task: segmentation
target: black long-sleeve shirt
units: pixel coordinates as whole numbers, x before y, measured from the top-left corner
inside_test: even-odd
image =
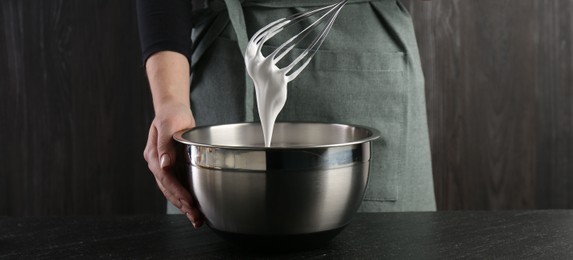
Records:
[[[142,55],[144,64],[150,56],[155,53],[161,51],[174,51],[182,54],[190,60],[191,50],[191,33],[192,25],[191,21],[192,9],[192,0],[137,0],[137,14]]]

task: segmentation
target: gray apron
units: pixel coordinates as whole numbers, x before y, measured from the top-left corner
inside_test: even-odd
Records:
[[[309,65],[296,79],[289,83],[287,102],[277,121],[307,121],[344,123],[364,125],[378,129],[382,135],[380,139],[374,142],[370,177],[365,197],[360,210],[364,212],[397,211],[432,211],[436,208],[435,204],[424,89],[424,80],[411,18],[406,9],[396,0],[350,0],[340,13],[331,32]],[[242,54],[250,36],[265,25],[275,20],[302,11],[333,3],[339,0],[210,0],[208,8],[194,12],[196,18],[192,36],[193,42],[191,102],[197,125],[205,125],[251,121],[258,121],[254,88],[246,73]],[[271,49],[286,40],[287,36],[273,39],[267,43]],[[295,50],[291,59],[303,50]]]

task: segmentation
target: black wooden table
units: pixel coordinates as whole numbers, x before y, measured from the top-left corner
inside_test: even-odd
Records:
[[[235,247],[222,240],[206,227],[195,231],[186,218],[178,215],[152,215],[97,217],[40,217],[26,218],[0,217],[0,258],[44,258],[57,259],[74,257],[133,258],[139,259],[152,258],[306,258],[380,259],[385,258],[436,259],[468,257],[482,259],[500,258],[525,259],[573,259],[573,211],[562,210],[558,211],[524,211],[401,213],[358,214],[347,228],[327,245],[319,248],[277,253],[253,251]]]

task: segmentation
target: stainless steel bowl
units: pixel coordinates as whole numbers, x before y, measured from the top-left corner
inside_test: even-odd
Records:
[[[175,133],[174,138],[179,145],[179,154],[184,156],[186,164],[182,179],[194,196],[210,227],[227,237],[238,235],[260,236],[264,238],[275,237],[292,238],[291,241],[300,240],[300,235],[326,234],[327,240],[349,223],[361,204],[368,179],[371,154],[371,141],[379,137],[379,132],[369,127],[341,124],[309,123],[276,123],[271,147],[264,147],[261,125],[255,122],[201,127]]]

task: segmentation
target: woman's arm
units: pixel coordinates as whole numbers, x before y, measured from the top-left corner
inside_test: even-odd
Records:
[[[189,90],[190,86],[190,74],[189,59],[191,44],[190,36],[191,32],[191,4],[189,0],[137,0],[138,21],[143,57],[152,94],[155,113],[155,117],[150,127],[147,143],[144,152],[144,157],[156,180],[158,186],[168,200],[186,214],[195,227],[200,227],[203,221],[201,214],[195,205],[190,194],[177,180],[172,173],[172,166],[175,162],[175,149],[172,136],[177,131],[195,127],[195,121],[190,106]]]
[[[188,61],[185,56],[179,53],[170,51],[162,51],[152,55],[146,62],[146,70],[153,98],[154,108],[156,112],[161,109],[164,104],[176,102],[190,107],[189,91],[190,87],[190,70]]]
[[[201,214],[195,205],[190,194],[177,180],[172,173],[172,166],[176,157],[172,136],[176,131],[195,127],[195,121],[190,107],[189,94],[189,63],[185,56],[179,53],[168,51],[162,51],[152,55],[146,62],[147,73],[153,98],[155,117],[150,128],[146,147],[144,151],[144,157],[148,164],[149,169],[153,172],[158,186],[169,201],[187,215],[195,227],[201,226],[202,222]]]

